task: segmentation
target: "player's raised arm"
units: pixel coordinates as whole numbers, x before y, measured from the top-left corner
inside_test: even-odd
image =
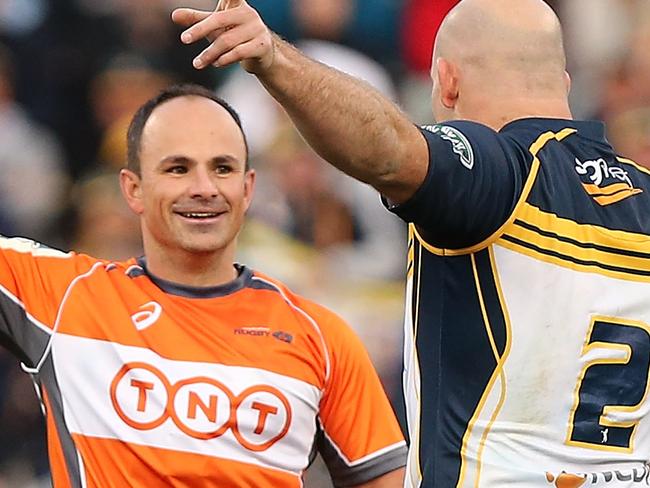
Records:
[[[425,178],[429,161],[426,142],[420,132],[397,107],[366,83],[308,58],[269,30],[256,11],[243,1],[231,0],[228,8],[219,7],[213,12],[183,8],[173,11],[172,20],[187,28],[180,37],[184,43],[191,43],[207,38],[211,43],[194,61],[195,68],[203,68],[210,65],[223,66],[238,62],[248,71],[256,75],[272,96],[281,103],[305,138],[316,151],[333,165],[352,176],[370,184],[395,202],[402,202],[412,196]]]

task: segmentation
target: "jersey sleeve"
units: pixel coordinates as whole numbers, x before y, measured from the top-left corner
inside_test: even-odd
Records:
[[[360,340],[341,319],[330,313],[324,332],[330,358],[330,375],[327,381],[320,407],[317,447],[327,466],[335,486],[340,487],[353,486],[370,481],[405,465],[407,449],[406,444],[392,408],[370,359]]]
[[[414,223],[427,241],[434,246],[447,249],[460,249],[480,243],[491,236],[507,221],[520,197],[530,171],[532,157],[521,151],[504,136],[481,124],[464,121],[455,121],[421,128],[429,149],[429,166],[425,181],[410,200],[400,205],[393,205],[383,200],[390,210],[409,223]]]
[[[38,243],[24,238],[8,238],[0,236],[0,344],[4,346],[28,366],[34,366],[43,354],[56,323],[58,309],[64,298],[66,289],[76,276],[92,266],[92,259],[42,246]]]

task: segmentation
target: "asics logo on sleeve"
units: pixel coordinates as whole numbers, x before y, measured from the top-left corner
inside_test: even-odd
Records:
[[[424,129],[437,135],[442,139],[452,144],[452,150],[459,158],[461,164],[471,171],[474,165],[474,157],[473,150],[469,141],[464,134],[454,127],[442,125],[435,125],[433,126],[425,126]]]
[[[131,316],[132,321],[137,330],[141,331],[151,326],[159,319],[162,312],[162,306],[153,300],[139,307],[141,311],[137,312]]]

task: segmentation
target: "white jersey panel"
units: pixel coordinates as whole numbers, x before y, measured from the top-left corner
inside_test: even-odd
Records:
[[[316,387],[305,382],[261,369],[165,359],[146,349],[58,333],[54,340],[53,358],[62,395],[65,421],[71,434],[120,440],[136,444],[219,457],[279,469],[298,474],[306,468],[316,430],[316,419],[321,393]]]
[[[420,438],[420,422],[421,414],[420,410],[421,382],[415,337],[413,314],[412,308],[406,305],[404,324],[404,359],[403,386],[407,411],[407,420],[410,442],[405,480],[405,487],[410,488],[419,487],[422,479],[419,466]],[[412,276],[407,279],[406,296],[411,298],[413,291],[413,280]]]
[[[592,366],[615,365],[624,369],[635,352],[625,341],[610,342],[593,340],[594,323],[602,322],[611,329],[627,326],[645,342],[646,334],[650,341],[650,284],[613,278],[601,274],[582,272],[541,261],[496,245],[494,249],[495,264],[509,321],[509,336],[502,367],[466,435],[463,476],[459,486],[468,487],[604,487],[628,488],[646,486],[650,475],[647,465],[650,455],[650,422],[648,394],[648,366],[636,378],[640,384],[636,386],[644,395],[640,403],[623,407],[604,402],[603,417],[594,421],[602,426],[598,442],[576,440],[573,426],[586,373]],[[628,446],[612,446],[611,431],[618,426],[632,432]],[[568,473],[579,473],[573,481]],[[640,351],[638,357],[645,357],[646,351]]]

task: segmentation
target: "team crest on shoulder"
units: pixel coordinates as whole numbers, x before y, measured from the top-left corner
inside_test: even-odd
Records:
[[[459,156],[461,164],[471,171],[474,165],[474,157],[473,150],[468,139],[464,135],[461,131],[453,127],[444,125],[435,125],[431,126],[424,126],[423,129],[439,136],[442,139],[451,143],[453,152]]]
[[[586,192],[601,206],[605,206],[619,202],[625,199],[643,192],[640,188],[635,188],[629,176],[627,171],[620,167],[610,165],[602,158],[594,160],[582,161],[575,157],[575,171],[581,178],[582,185]]]

